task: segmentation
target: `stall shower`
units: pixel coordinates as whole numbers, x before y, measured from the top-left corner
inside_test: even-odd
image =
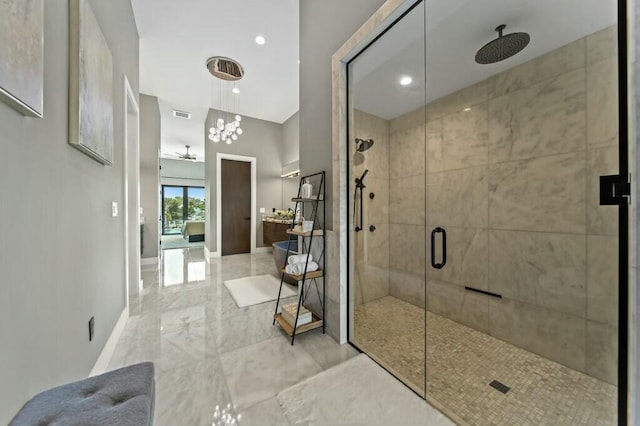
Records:
[[[618,219],[616,207],[600,205],[600,176],[618,174],[618,73],[616,1],[563,0],[549,3],[514,0],[452,1],[419,2],[384,34],[349,63],[349,189],[349,340],[421,396],[462,424],[616,424],[618,372]],[[568,23],[558,17],[572,10],[576,22]]]

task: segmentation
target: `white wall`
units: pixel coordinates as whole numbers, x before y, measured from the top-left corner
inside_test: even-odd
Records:
[[[35,394],[51,387],[87,377],[125,306],[124,231],[124,214],[111,218],[111,202],[116,201],[123,207],[124,85],[125,73],[137,97],[138,90],[138,36],[130,0],[90,1],[113,56],[114,162],[111,167],[100,164],[68,144],[69,21],[67,0],[46,0],[45,4],[44,103],[44,119],[27,118],[0,102],[0,191],[3,207],[0,211],[0,384],[0,424],[7,424],[24,403]],[[95,315],[96,336],[92,342],[88,338],[88,320]]]
[[[195,162],[182,160],[162,159],[161,160],[161,181],[162,185],[192,186],[205,187],[205,162]]]

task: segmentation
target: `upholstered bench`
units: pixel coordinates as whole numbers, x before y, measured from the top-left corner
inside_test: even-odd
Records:
[[[50,389],[37,395],[27,402],[11,422],[9,426],[28,425],[47,425],[51,424],[69,426],[75,425],[92,426],[104,425],[121,426],[147,426],[153,424],[155,392],[154,364],[146,362],[111,371],[104,374]]]

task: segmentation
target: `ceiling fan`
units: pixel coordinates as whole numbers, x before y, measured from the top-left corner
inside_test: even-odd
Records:
[[[189,160],[195,162],[197,158],[197,154],[193,154],[189,153],[190,145],[185,145],[186,151],[186,153],[181,153],[177,152],[174,154],[167,154],[170,156],[178,158],[184,160]]]

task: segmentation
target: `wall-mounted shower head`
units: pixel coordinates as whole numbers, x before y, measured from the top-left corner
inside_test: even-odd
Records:
[[[364,140],[356,137],[355,142],[357,145],[357,151],[359,152],[363,152],[367,150],[372,147],[374,143],[374,139],[368,139]]]
[[[475,61],[479,64],[491,64],[502,61],[520,52],[528,45],[530,38],[529,33],[520,32],[503,35],[502,31],[507,27],[503,24],[498,26],[495,30],[499,33],[498,38],[491,41],[478,50],[475,56]]]

